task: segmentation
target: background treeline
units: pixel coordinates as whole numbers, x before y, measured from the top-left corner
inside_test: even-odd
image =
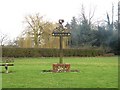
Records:
[[[95,10],[91,11],[93,10],[88,11],[89,15],[86,14],[84,6],[82,6],[81,8],[80,15],[76,18],[77,17],[73,17],[71,20],[71,22],[67,22],[64,26],[71,32],[71,36],[63,39],[63,48],[66,49],[70,49],[74,48],[75,50],[78,49],[88,49],[97,48],[103,50],[108,53],[111,52],[115,53],[116,54],[120,54],[120,40],[118,36],[118,29],[119,31],[118,24],[118,20],[114,20],[114,11],[112,11],[112,15],[109,15],[109,13],[106,13],[106,16],[101,18],[100,22],[99,20],[96,20],[95,22],[94,16]],[[43,19],[43,15],[42,17],[40,14],[36,14],[34,15],[30,15],[25,17],[24,26],[25,24],[25,29],[13,42],[9,42],[9,43],[6,47],[25,48],[53,48],[53,52],[54,50],[59,48],[59,38],[57,37],[52,36],[52,33],[55,28],[58,27],[58,23],[54,22],[50,22]],[[3,39],[1,41],[1,45],[4,46],[2,43],[5,37],[3,35]],[[114,10],[114,6],[113,5],[112,10]],[[102,19],[105,18],[107,19]],[[52,51],[51,52],[52,54]]]
[[[118,21],[114,22],[110,22],[108,13],[106,16],[107,18],[106,24],[104,21],[104,24],[99,25],[95,25],[85,17],[82,18],[80,22],[76,22],[79,20],[74,17],[73,18],[70,24],[69,24],[71,32],[71,40],[70,38],[69,43],[70,47],[75,48],[89,48],[94,47],[101,48],[108,52],[113,52],[114,50],[114,53],[119,53],[120,47],[119,48],[120,44],[120,39],[118,39]]]

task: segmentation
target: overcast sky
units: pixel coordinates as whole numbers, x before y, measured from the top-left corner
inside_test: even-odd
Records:
[[[117,4],[118,0],[0,0],[0,34],[1,32],[5,34],[6,34],[12,39],[16,37],[23,31],[25,27],[23,27],[23,21],[25,20],[24,17],[31,14],[41,13],[39,14],[44,15],[44,18],[51,21],[56,21],[56,22],[61,18],[65,20],[65,22],[70,22],[71,18],[74,16],[78,17],[80,13],[81,9],[81,7],[82,3],[85,7],[86,12],[87,11],[94,10],[95,7],[95,13],[94,18],[97,19],[105,19],[105,17],[107,11],[110,15],[111,13],[112,7],[112,3],[114,4],[114,8],[115,10],[114,15],[117,16]]]

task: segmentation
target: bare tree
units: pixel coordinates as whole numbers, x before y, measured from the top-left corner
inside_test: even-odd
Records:
[[[38,15],[40,14],[37,14],[33,15],[29,15],[25,17],[25,21],[26,27],[22,35],[22,36],[24,39],[25,41],[27,38],[27,41],[30,40],[30,37],[32,42],[32,47],[36,47],[37,48],[38,47],[47,46],[47,44],[51,41],[50,38],[52,35],[51,36],[52,31],[54,28],[56,24],[54,24],[51,22],[43,20],[43,16]]]
[[[30,15],[26,17],[25,18],[27,24],[27,28],[25,32],[26,35],[26,32],[30,34],[31,37],[33,37],[33,39],[35,47],[39,47],[38,46],[43,44],[43,39],[42,38],[43,36],[42,35],[44,31],[44,27],[47,23],[46,21],[46,24],[43,20],[43,16],[41,16],[38,14],[37,14],[33,16],[31,15]]]
[[[88,13],[88,18],[85,12],[85,8],[83,4],[81,7],[81,19],[83,20],[90,25],[94,16],[96,7],[92,8],[94,9],[92,11],[91,7]]]
[[[6,45],[9,40],[8,36],[7,35],[7,34],[0,33],[0,44],[2,47],[5,43]]]

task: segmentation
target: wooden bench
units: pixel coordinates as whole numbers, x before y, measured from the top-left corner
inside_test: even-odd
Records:
[[[0,66],[14,66],[14,64],[10,63],[6,63],[4,64],[0,64]]]
[[[2,59],[2,63],[1,61],[0,66],[4,66],[6,71],[6,73],[10,72],[8,70],[8,66],[14,66],[13,61],[14,63],[14,58],[3,57]]]

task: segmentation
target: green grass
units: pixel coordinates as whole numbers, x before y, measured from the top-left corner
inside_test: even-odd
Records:
[[[71,69],[76,69],[80,70],[80,72],[76,72],[58,73],[44,73],[40,71],[44,70],[48,70],[52,69],[52,64],[55,63],[59,62],[59,58],[16,58],[14,63],[15,65],[14,67],[10,67],[9,70],[14,72],[8,74],[4,73],[2,75],[2,87],[5,88],[117,88],[118,86],[118,57],[74,57],[76,58],[73,57],[69,58],[64,58],[64,62],[66,63],[70,63],[71,65]],[[3,71],[5,71],[3,66]]]

